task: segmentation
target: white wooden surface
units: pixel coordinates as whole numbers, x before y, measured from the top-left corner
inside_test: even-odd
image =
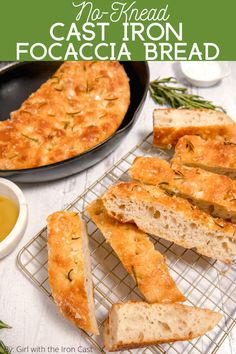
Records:
[[[77,329],[64,320],[58,313],[51,301],[29,282],[16,266],[16,256],[21,247],[34,236],[39,229],[44,226],[47,215],[64,207],[100,176],[143,137],[152,129],[152,111],[156,105],[148,95],[141,115],[136,125],[121,144],[119,148],[106,159],[83,173],[61,180],[49,183],[20,185],[26,196],[29,208],[29,223],[24,237],[14,252],[6,258],[0,261],[0,319],[10,324],[14,328],[0,331],[0,338],[8,345],[13,348],[14,353],[20,352],[25,353],[30,352],[31,347],[44,346],[40,351],[49,353],[49,349],[44,350],[47,346],[60,347],[77,347],[81,345],[86,349],[92,346],[80,336]],[[208,99],[214,100],[217,104],[225,107],[230,115],[236,118],[236,62],[230,62],[231,75],[224,79],[222,83],[212,88],[193,90]],[[150,63],[151,79],[158,77],[174,76],[179,75],[178,64],[165,62],[159,63]],[[236,327],[218,352],[222,354],[236,354]]]

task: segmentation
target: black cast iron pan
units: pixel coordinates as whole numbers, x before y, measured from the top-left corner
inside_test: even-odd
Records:
[[[39,167],[20,170],[0,170],[0,177],[5,177],[17,182],[42,182],[54,180],[73,175],[86,169],[100,161],[108,155],[120,144],[121,140],[125,137],[136,121],[146,97],[149,81],[149,73],[148,64],[144,61],[121,62],[125,69],[130,80],[131,96],[131,102],[127,113],[119,129],[113,135],[103,142],[86,152],[66,160],[48,165]],[[0,120],[8,119],[10,111],[18,109],[23,101],[54,73],[61,64],[61,62],[25,62],[21,63],[11,63],[3,69],[0,68]]]

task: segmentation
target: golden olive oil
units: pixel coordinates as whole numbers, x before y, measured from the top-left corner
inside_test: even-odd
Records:
[[[8,198],[3,196],[0,196],[0,242],[4,240],[9,234],[15,225],[19,214],[19,211],[17,206],[15,202]]]

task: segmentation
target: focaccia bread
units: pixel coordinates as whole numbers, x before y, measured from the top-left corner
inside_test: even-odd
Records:
[[[168,162],[156,157],[140,157],[135,160],[129,172],[132,178],[147,184],[157,185],[169,193],[189,200],[195,205],[214,216],[235,222],[236,222],[236,182],[228,177],[216,174],[197,168],[188,167],[178,164],[169,165]]]
[[[210,310],[178,304],[149,304],[142,302],[130,302],[121,304],[114,304],[109,312],[109,316],[105,323],[104,336],[105,348],[109,351],[114,351],[138,348],[161,343],[189,340],[203,335],[214,328],[222,318],[221,314]]]
[[[149,233],[157,237],[163,238],[186,248],[196,248],[200,254],[220,260],[226,263],[232,263],[232,256],[236,256],[236,226],[221,219],[217,219],[212,217],[191,204],[187,200],[173,196],[171,196],[157,186],[145,185],[137,182],[129,182],[127,183],[120,183],[109,188],[102,199],[106,209],[111,216],[124,223],[134,222],[142,231]]]
[[[93,289],[87,233],[85,223],[80,216],[73,212],[61,211],[53,214],[48,217],[48,270],[49,282],[54,300],[63,315],[77,326],[86,331],[95,334],[99,334],[98,328],[95,316],[95,310],[93,294]]]
[[[236,179],[236,142],[224,140],[225,141],[211,140],[205,140],[198,136],[191,136],[193,135],[180,138],[175,148],[175,154],[171,162],[173,162],[185,165],[191,167],[198,167],[211,172],[220,174],[225,175],[231,178]]]
[[[98,61],[94,62],[88,61],[80,61],[76,62],[66,62],[60,66],[56,73],[25,101],[19,109],[11,114],[11,119],[1,122],[0,127],[0,170],[31,168],[50,164],[67,159],[82,153],[101,143],[109,137],[118,129],[124,118],[130,103],[130,93],[129,80],[123,67],[119,62],[109,61]]]
[[[156,302],[160,302],[164,303],[185,301],[185,298],[178,289],[170,275],[164,257],[155,249],[153,244],[145,233],[138,229],[136,225],[132,224],[123,224],[109,216],[101,200],[97,200],[87,207],[87,211],[91,219],[95,223],[118,256],[127,271],[133,278],[135,280],[140,291],[144,296],[147,301],[151,303]]]
[[[205,139],[225,136],[224,137],[229,140],[236,136],[236,124],[229,116],[222,112],[205,109],[173,109],[170,108],[166,109],[155,109],[153,115],[153,126],[154,124],[153,133],[154,137],[153,140],[153,144],[159,147],[166,148],[170,148],[176,145],[177,141],[184,135],[199,135]]]

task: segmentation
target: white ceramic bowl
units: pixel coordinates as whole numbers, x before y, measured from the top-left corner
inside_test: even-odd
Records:
[[[181,71],[189,82],[193,85],[199,87],[210,87],[216,84],[221,80],[230,74],[230,68],[227,62],[218,62],[210,61],[206,62],[202,61],[188,62],[180,62]]]
[[[16,184],[4,178],[0,178],[0,195],[7,197],[15,202],[19,209],[19,213],[17,221],[14,227],[8,236],[4,240],[0,242],[0,259],[6,256],[11,252],[12,252],[15,247],[22,237],[25,231],[27,224],[28,217],[27,204],[23,193]]]

